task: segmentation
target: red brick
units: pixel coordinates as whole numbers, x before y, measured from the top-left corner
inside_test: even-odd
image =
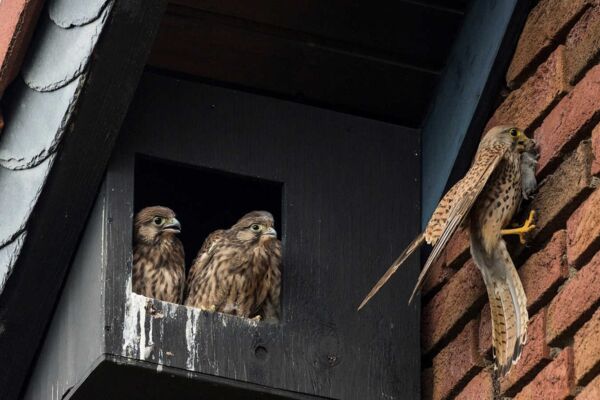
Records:
[[[471,377],[483,366],[483,360],[477,351],[478,319],[468,322],[459,335],[436,355],[433,360],[433,400],[442,399],[448,397],[457,386]]]
[[[535,131],[534,136],[539,145],[540,156],[537,168],[538,174],[545,175],[559,162],[563,154],[573,147],[582,138],[591,132],[591,124],[595,122],[600,114],[600,64],[590,70],[586,75],[577,85],[572,92],[561,100],[545,119],[539,128]]]
[[[595,190],[590,196],[571,216],[567,222],[568,241],[567,242],[567,256],[569,264],[578,267],[582,265],[596,252],[600,249],[600,190]]]
[[[594,157],[591,168],[591,174],[595,176],[600,176],[600,124],[593,129],[592,134],[592,149]]]
[[[512,395],[522,387],[521,382],[534,374],[551,360],[550,353],[550,349],[546,343],[545,333],[546,325],[546,314],[545,309],[543,309],[531,319],[528,326],[528,337],[527,342],[523,349],[522,355],[520,359],[507,376],[501,379],[500,383],[501,391],[508,395]]]
[[[566,247],[566,230],[561,230],[554,233],[549,243],[541,250],[529,257],[529,258],[518,271],[527,297],[527,305],[528,309],[537,308],[545,298],[557,288],[568,276],[568,267],[565,259]]]
[[[600,399],[600,375],[599,375],[589,383],[576,398],[575,400],[596,400]]]
[[[567,75],[569,82],[573,83],[580,78],[583,73],[597,57],[600,53],[600,7],[596,6],[588,9],[571,30],[566,39],[566,50],[565,55]]]
[[[574,394],[573,371],[573,352],[571,348],[565,348],[554,361],[548,365],[526,386],[517,395],[513,400],[536,400],[543,399],[562,400]]]
[[[445,262],[445,259],[442,255],[431,267],[428,276],[424,282],[421,292],[422,291],[423,294],[427,294],[431,292],[436,290],[446,283],[450,278],[456,271],[456,270],[447,266]]]
[[[44,1],[40,0],[15,0],[13,1],[0,1],[0,98],[8,85],[14,78],[18,72],[36,23]]]
[[[459,269],[469,258],[469,250],[470,244],[468,230],[466,229],[461,229],[454,234],[447,245],[444,251],[444,257],[446,266]]]
[[[578,385],[584,384],[592,377],[599,372],[600,366],[600,309],[598,309],[591,318],[576,334],[574,338],[575,378]]]
[[[496,125],[505,125],[509,123],[526,130],[535,122],[540,120],[549,110],[567,91],[569,87],[567,82],[564,55],[564,46],[559,46],[550,56],[521,87],[511,92],[498,108],[486,126],[486,131]]]
[[[520,37],[506,78],[509,86],[514,87],[517,82],[522,81],[528,70],[532,69],[538,61],[540,57],[558,42],[562,33],[575,21],[593,0],[541,0],[530,13]]]
[[[423,309],[422,320],[422,332],[421,337],[423,352],[428,353],[457,326],[460,321],[464,319],[467,314],[483,303],[485,288],[480,272],[472,261],[468,261],[431,300]]]
[[[556,230],[563,228],[570,215],[585,198],[592,192],[597,180],[591,176],[590,169],[592,160],[591,145],[589,141],[582,141],[576,151],[569,155],[559,168],[542,183],[530,207],[537,210],[535,238],[537,242],[542,242],[549,238]]]
[[[599,253],[571,279],[565,285],[555,298],[552,301],[548,309],[547,328],[547,341],[551,344],[569,330],[578,326],[585,314],[596,308],[600,302],[600,253]]]
[[[456,396],[455,400],[471,400],[475,399],[480,400],[493,400],[494,398],[492,377],[490,371],[483,370],[469,382],[465,388]]]

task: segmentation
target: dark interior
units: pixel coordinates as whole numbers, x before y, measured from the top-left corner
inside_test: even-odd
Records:
[[[168,207],[174,210],[182,226],[182,230],[179,236],[183,243],[186,254],[186,268],[189,268],[206,237],[215,230],[228,228],[246,213],[255,210],[265,210],[271,212],[275,219],[276,230],[281,234],[282,218],[282,202],[283,184],[224,172],[207,168],[203,168],[137,155],[135,166],[134,208],[136,212],[147,206],[159,205]]]

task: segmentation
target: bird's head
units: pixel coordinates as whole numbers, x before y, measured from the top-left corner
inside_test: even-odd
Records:
[[[236,238],[241,241],[246,242],[263,243],[272,240],[277,239],[277,233],[274,227],[274,220],[272,215],[266,211],[252,211],[241,218],[232,228],[236,233]]]
[[[523,131],[516,127],[508,125],[509,126],[496,126],[487,131],[482,140],[480,146],[489,146],[498,143],[502,143],[508,145],[520,153],[530,148],[535,146],[535,142],[524,134]]]
[[[144,208],[136,214],[134,222],[134,232],[136,241],[140,241],[148,243],[152,243],[161,238],[171,236],[180,232],[181,228],[180,222],[175,218],[175,214],[170,208],[159,206],[153,206]]]

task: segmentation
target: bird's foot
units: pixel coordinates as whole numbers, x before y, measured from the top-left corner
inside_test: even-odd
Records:
[[[205,307],[201,306],[198,308],[203,311],[207,311],[213,313],[216,311],[216,305],[212,304],[214,305],[208,306],[210,307]]]
[[[529,216],[523,225],[523,226],[517,228],[500,230],[502,235],[512,235],[510,234],[518,235],[521,244],[526,244],[526,236],[529,232],[533,231],[537,226],[533,223],[535,218],[535,210],[531,210]]]

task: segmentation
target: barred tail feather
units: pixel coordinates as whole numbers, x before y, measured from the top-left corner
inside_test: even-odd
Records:
[[[513,366],[520,358],[527,336],[528,315],[526,306],[527,300],[520,279],[508,252],[504,241],[500,239],[490,256],[484,253],[483,247],[475,235],[471,235],[471,251],[475,262],[481,271],[487,290],[490,304],[492,324],[492,337],[496,367],[501,377],[508,374]]]

